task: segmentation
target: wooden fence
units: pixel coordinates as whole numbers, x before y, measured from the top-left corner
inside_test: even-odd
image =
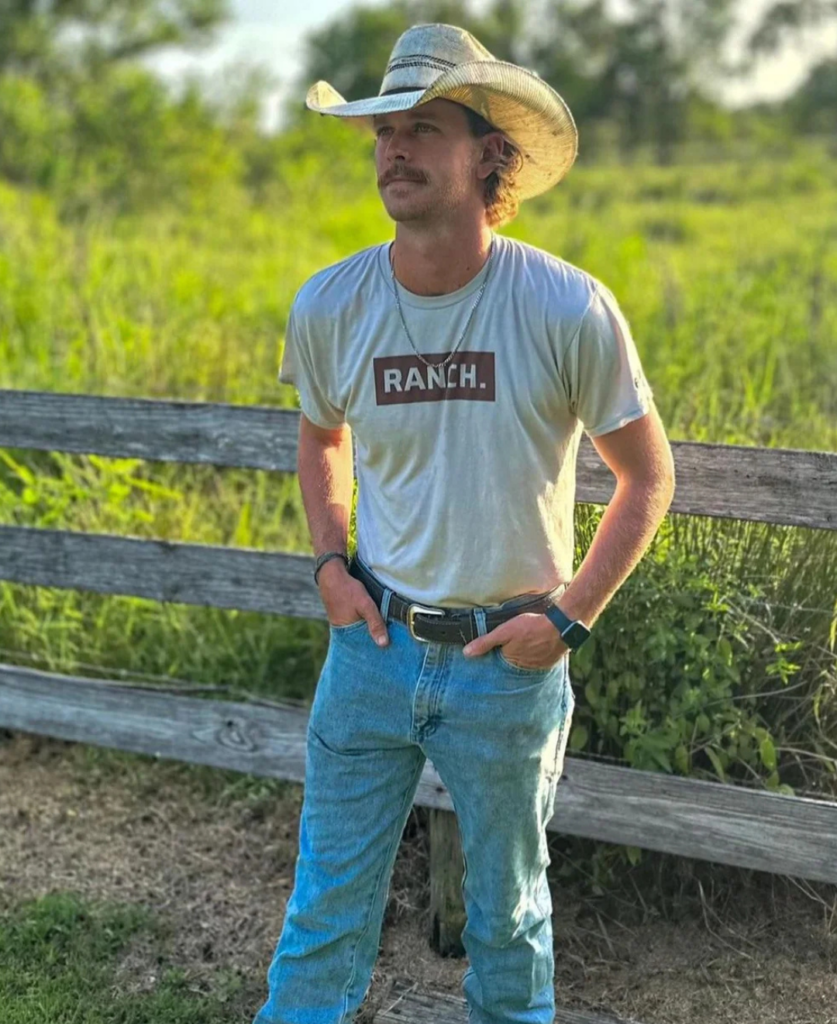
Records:
[[[549,830],[819,881],[837,882],[837,803],[625,768],[568,756]],[[306,711],[289,704],[287,708],[185,697],[112,681],[99,681],[0,664],[0,726],[60,738],[304,783]],[[324,610],[312,576],[312,558],[304,555],[0,525],[0,579],[33,585],[83,590],[324,620]],[[0,447],[295,472],[299,412],[263,407],[0,390]],[[837,454],[673,441],[677,480],[673,512],[833,530],[837,528]],[[440,953],[462,952],[461,853],[451,799],[429,760],[415,802],[431,809],[431,943]],[[616,484],[585,435],[579,450],[576,501],[608,504]]]

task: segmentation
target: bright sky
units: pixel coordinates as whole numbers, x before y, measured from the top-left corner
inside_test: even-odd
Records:
[[[262,65],[276,77],[277,83],[265,112],[265,123],[272,127],[277,124],[279,104],[291,81],[300,70],[304,36],[353,6],[352,0],[306,0],[300,3],[287,0],[231,0],[235,19],[218,32],[215,43],[199,53],[168,51],[147,59],[147,63],[169,80],[175,81],[188,71],[216,74],[226,66],[241,62]],[[807,67],[822,56],[837,53],[837,31],[811,33],[801,44],[787,50],[781,57],[762,63],[757,74],[750,81],[730,85],[723,90],[728,102],[736,105],[754,100],[779,98],[793,89],[803,78]],[[747,23],[753,24],[772,0],[745,0],[741,8]],[[385,0],[364,0],[364,4],[381,3]]]

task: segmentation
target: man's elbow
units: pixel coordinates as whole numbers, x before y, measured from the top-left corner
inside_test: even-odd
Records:
[[[659,478],[659,488],[666,501],[666,509],[670,507],[673,501],[676,485],[676,472],[675,465],[671,448],[667,441],[664,448],[664,456],[662,469]]]
[[[663,456],[648,463],[640,470],[634,467],[633,471],[626,471],[617,477],[618,482],[617,486],[628,490],[638,499],[653,509],[660,519],[667,513],[673,502],[676,484],[676,477],[674,464],[669,452],[669,457]]]

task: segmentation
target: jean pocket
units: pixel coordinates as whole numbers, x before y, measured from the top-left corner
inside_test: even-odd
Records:
[[[503,668],[517,674],[534,678],[541,676],[545,676],[554,671],[561,664],[561,658],[558,662],[546,667],[529,667],[516,664],[508,659],[502,652],[502,645],[498,645],[492,648],[496,659]],[[566,657],[565,653],[562,658]]]
[[[358,631],[363,627],[368,626],[365,617],[347,624],[336,625],[329,622],[329,628],[331,633],[340,635],[344,635],[351,632]]]

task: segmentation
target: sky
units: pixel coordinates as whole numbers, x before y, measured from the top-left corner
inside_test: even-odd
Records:
[[[280,125],[280,104],[300,70],[305,33],[320,27],[353,6],[351,0],[232,0],[233,19],[217,32],[215,43],[198,52],[171,50],[146,58],[146,64],[174,84],[190,71],[216,75],[231,65],[244,62],[260,65],[268,70],[276,80],[264,110],[263,120],[266,127],[274,128]],[[724,88],[723,98],[731,105],[739,105],[759,99],[778,99],[790,92],[802,81],[809,64],[826,55],[837,53],[837,30],[812,33],[797,46],[788,48],[780,57],[762,63],[757,72],[749,81],[731,84]],[[754,23],[772,0],[745,0],[741,7],[745,26]],[[364,4],[383,3],[385,0],[364,0]]]

